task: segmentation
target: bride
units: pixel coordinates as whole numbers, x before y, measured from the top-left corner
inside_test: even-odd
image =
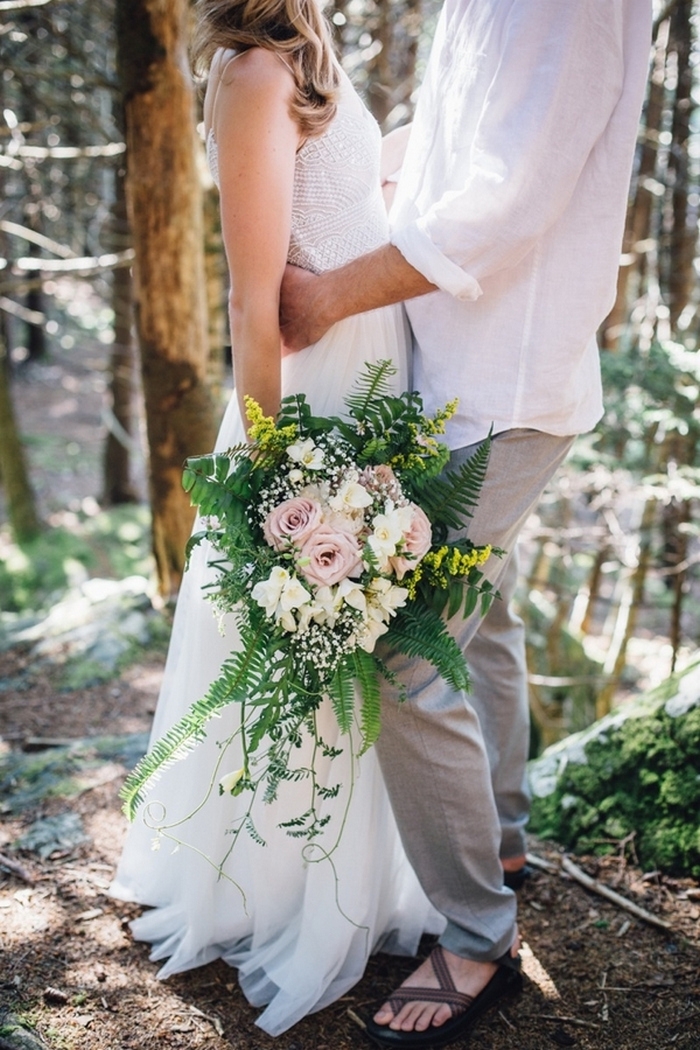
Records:
[[[444,921],[430,906],[404,856],[374,751],[355,758],[353,741],[339,735],[329,704],[320,710],[322,738],[343,752],[317,768],[326,786],[342,785],[338,795],[323,802],[330,823],[312,844],[289,836],[279,823],[303,811],[304,784],[286,782],[274,803],[255,802],[252,816],[258,836],[231,834],[249,805],[245,796],[220,795],[211,780],[219,753],[218,743],[235,732],[238,709],[229,706],[197,749],[165,772],[130,828],[111,894],[116,897],[150,907],[132,926],[135,938],[152,943],[152,960],[166,960],[158,975],[167,976],[221,958],[238,969],[240,985],[251,1004],[266,1007],[257,1022],[269,1034],[278,1035],[307,1014],[336,1000],[361,978],[370,952],[380,949],[414,955],[422,932],[440,932]],[[282,395],[305,391],[315,414],[337,414],[362,364],[392,358],[398,392],[408,387],[408,337],[401,306],[387,307],[340,321],[321,341],[299,353],[281,359],[278,314],[280,284],[287,261],[316,272],[337,267],[387,242],[389,230],[380,186],[381,134],[337,62],[318,0],[198,0],[194,58],[209,74],[204,109],[208,162],[220,192],[222,227],[231,280],[230,317],[236,390],[223,419],[216,447],[222,451],[246,438],[241,409],[244,394],[256,398],[267,415],[277,413]],[[201,587],[211,578],[204,545],[196,549],[180,593],[152,741],[162,736],[206,690],[237,641],[232,619],[219,625]],[[305,765],[310,740],[299,749],[299,766]],[[230,751],[231,770],[241,764]]]

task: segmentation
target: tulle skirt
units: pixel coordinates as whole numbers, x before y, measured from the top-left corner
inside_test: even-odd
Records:
[[[238,969],[240,985],[251,1004],[266,1007],[257,1022],[270,1035],[280,1034],[303,1017],[339,998],[362,977],[369,954],[377,949],[413,955],[423,932],[440,932],[445,922],[426,899],[404,854],[374,750],[357,757],[358,736],[340,734],[330,705],[322,704],[317,716],[319,734],[329,746],[343,748],[339,757],[315,759],[321,785],[340,788],[336,796],[318,802],[318,817],[331,816],[322,833],[310,843],[291,836],[279,825],[309,808],[309,781],[284,782],[274,803],[256,798],[250,814],[257,835],[244,830],[234,834],[251,802],[249,794],[219,796],[218,779],[243,765],[235,733],[240,710],[233,704],[212,722],[206,740],[184,759],[165,771],[130,827],[111,895],[151,907],[131,924],[135,938],[152,943],[152,960],[167,960],[158,973],[161,978],[221,958]],[[399,370],[394,382],[396,391],[408,388],[408,336],[402,310],[398,305],[344,320],[314,346],[283,360],[283,393],[306,392],[315,415],[337,414],[363,363],[391,357]],[[205,545],[196,549],[180,591],[162,689],[151,735],[154,742],[204,694],[238,641],[233,617],[219,621],[201,589],[212,576]],[[244,439],[235,396],[225,412],[216,447],[222,450]],[[294,758],[300,768],[310,761],[312,742],[307,739]]]

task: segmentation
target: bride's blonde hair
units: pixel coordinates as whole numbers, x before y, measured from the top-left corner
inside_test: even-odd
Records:
[[[195,7],[196,23],[191,50],[193,65],[196,75],[208,71],[215,52],[220,48],[242,51],[259,46],[284,55],[295,81],[296,88],[291,105],[292,114],[304,135],[318,135],[327,127],[335,113],[339,77],[330,31],[317,0],[198,0]]]

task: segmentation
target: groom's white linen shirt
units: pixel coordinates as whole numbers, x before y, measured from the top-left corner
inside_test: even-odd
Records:
[[[392,242],[410,263],[441,290],[406,302],[416,341],[415,384],[430,411],[458,395],[461,404],[447,431],[453,449],[482,439],[493,424],[495,432],[523,426],[562,436],[592,428],[603,413],[596,332],[614,302],[632,161],[649,62],[651,0],[446,0],[440,17],[391,214]]]

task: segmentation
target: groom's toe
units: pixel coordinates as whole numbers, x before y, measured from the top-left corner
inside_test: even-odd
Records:
[[[394,1017],[394,1014],[388,1004],[383,1004],[373,1016],[373,1020],[378,1024],[383,1024],[385,1025],[390,1023]]]

